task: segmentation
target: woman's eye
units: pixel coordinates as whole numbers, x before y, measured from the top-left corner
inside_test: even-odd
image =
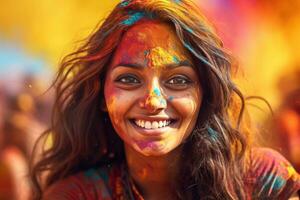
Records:
[[[181,76],[176,76],[178,77],[174,77],[168,80],[167,83],[167,84],[172,85],[185,85],[191,83],[191,82],[187,77]]]
[[[122,76],[118,78],[117,78],[116,82],[127,84],[136,84],[140,83],[140,82],[137,77],[136,77],[132,75],[125,75],[127,76]]]

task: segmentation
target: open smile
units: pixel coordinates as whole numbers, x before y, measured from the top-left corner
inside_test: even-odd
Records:
[[[137,119],[135,119],[134,122],[136,125],[142,128],[149,129],[156,129],[165,127],[170,125],[172,121],[173,120],[165,120],[149,121]]]
[[[137,131],[143,134],[150,135],[160,135],[164,133],[169,129],[172,128],[174,128],[176,123],[179,120],[171,119],[131,119],[130,121],[133,126],[137,129]]]

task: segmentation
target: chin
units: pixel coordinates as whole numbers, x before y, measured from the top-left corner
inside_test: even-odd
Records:
[[[167,155],[171,150],[172,152],[172,148],[167,147],[163,145],[152,145],[154,144],[150,145],[144,148],[141,148],[141,147],[137,145],[138,146],[134,146],[137,147],[133,149],[136,149],[134,150],[145,156],[162,156]]]
[[[169,151],[159,151],[151,150],[148,150],[144,151],[141,152],[140,150],[140,152],[142,155],[150,157],[151,156],[156,157],[163,156],[169,153]]]

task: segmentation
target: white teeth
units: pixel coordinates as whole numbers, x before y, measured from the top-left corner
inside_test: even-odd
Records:
[[[135,124],[140,127],[147,129],[156,129],[164,127],[169,125],[171,122],[170,120],[158,121],[153,121],[153,122],[141,120],[135,120]]]
[[[162,127],[163,127],[163,122],[161,121],[159,121],[159,125],[157,126]]]
[[[151,122],[147,121],[145,123],[145,128],[147,129],[151,129],[152,125],[151,127]]]
[[[141,121],[141,127],[145,128],[143,127],[145,127],[145,124],[143,120],[139,120]]]
[[[151,128],[153,129],[157,129],[159,125],[160,124],[156,121],[155,121],[153,122],[152,123],[152,127]]]

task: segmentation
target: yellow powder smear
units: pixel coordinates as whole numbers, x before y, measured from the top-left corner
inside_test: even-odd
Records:
[[[150,66],[154,68],[159,68],[163,67],[167,64],[174,63],[174,59],[175,61],[177,57],[174,55],[172,55],[167,51],[163,48],[161,47],[156,47],[152,49],[146,54],[146,58],[148,62],[148,66]]]

